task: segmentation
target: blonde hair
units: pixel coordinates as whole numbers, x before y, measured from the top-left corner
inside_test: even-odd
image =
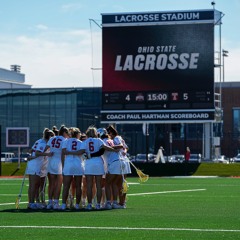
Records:
[[[69,129],[69,133],[70,133],[72,138],[77,138],[77,135],[82,133],[81,132],[79,129],[80,128],[72,127],[70,128]]]
[[[91,126],[86,130],[86,134],[89,139],[89,137],[96,138],[98,137],[97,133],[97,129],[95,127]]]
[[[48,129],[49,128],[45,128],[43,132],[43,139],[48,140],[55,135],[53,131]]]

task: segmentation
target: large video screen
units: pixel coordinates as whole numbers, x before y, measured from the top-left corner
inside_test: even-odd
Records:
[[[134,121],[145,122],[147,113],[147,121],[177,121],[181,120],[186,121],[208,121],[214,119],[214,30],[213,23],[206,22],[202,23],[198,22],[191,23],[187,22],[183,22],[180,24],[133,24],[109,25],[103,28],[103,75],[102,98],[102,120],[107,122],[112,121],[129,122]]]

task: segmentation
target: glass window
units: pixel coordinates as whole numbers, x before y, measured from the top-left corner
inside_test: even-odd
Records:
[[[238,138],[240,135],[240,108],[236,108],[234,109],[233,110],[233,136],[234,138]]]

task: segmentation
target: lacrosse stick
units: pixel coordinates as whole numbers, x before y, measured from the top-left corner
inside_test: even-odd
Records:
[[[26,169],[24,175],[22,182],[19,195],[17,197],[15,203],[16,209],[19,209],[20,201],[21,201],[22,191],[23,189],[26,176]]]
[[[41,191],[40,194],[39,193],[42,202],[45,203],[45,190],[47,182],[47,174],[45,177],[43,186]]]
[[[124,178],[124,175],[123,177],[122,190],[121,189],[122,193],[123,194],[127,193],[129,187],[127,182]]]
[[[127,182],[125,178],[124,177],[123,169],[123,165],[120,160],[121,167],[122,177],[123,182],[122,183],[122,191],[121,189],[122,194],[126,194],[128,190],[129,187]]]
[[[145,174],[139,169],[129,160],[128,160],[132,166],[133,166],[137,173],[139,177],[139,182],[144,182],[148,181],[149,177],[149,175]]]

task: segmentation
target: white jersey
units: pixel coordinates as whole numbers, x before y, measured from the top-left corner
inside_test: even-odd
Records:
[[[83,162],[80,155],[66,155],[65,158],[64,162],[63,175],[80,176],[82,176],[84,173],[84,167]],[[63,142],[63,144],[62,149],[66,149],[68,151],[72,151],[74,152],[80,150],[81,148],[82,141],[78,140],[80,139],[72,138],[70,138]]]
[[[48,158],[49,162],[48,163],[48,172],[52,174],[62,174],[62,165],[61,158],[63,142],[67,140],[62,136],[56,136],[51,138],[50,138],[47,144],[50,148],[50,152],[54,153],[53,154],[53,156]]]
[[[122,174],[129,174],[131,173],[131,169],[130,165],[129,160],[126,155],[128,147],[125,142],[121,136],[117,136],[113,139],[114,145],[121,145],[119,144],[123,145],[123,149],[122,147],[119,152],[121,163],[121,168]]]
[[[94,158],[87,159],[85,162],[85,169],[84,174],[87,175],[103,175],[105,174],[104,165],[103,159],[100,157],[92,157]],[[98,152],[100,149],[104,144],[104,143],[101,139],[97,138],[87,138],[83,143],[82,141],[81,149],[85,150],[88,156],[89,155],[92,153]]]
[[[107,168],[106,173],[111,174],[121,175],[122,173],[123,163],[120,159],[120,157],[119,152],[105,151],[103,155],[102,156],[104,160],[106,163]],[[104,143],[108,146],[113,147],[114,145],[114,143],[112,139],[106,138],[102,140],[104,141]]]
[[[121,136],[115,136],[114,140],[113,138],[114,145],[121,145],[119,144],[123,145],[123,148],[121,148],[120,152],[124,154],[125,152],[126,154],[126,152],[128,148],[128,147],[125,142]]]
[[[47,156],[43,156],[42,161],[40,175],[40,177],[45,177],[47,174],[48,161],[48,157]],[[30,155],[35,156],[37,147],[38,147],[38,144],[41,144],[43,142],[47,143],[46,142],[44,139],[40,139],[36,141],[32,147],[32,154]]]
[[[107,164],[110,164],[115,161],[119,160],[119,153],[117,152],[108,151],[106,150],[102,156],[104,160],[105,160]],[[109,139],[110,138],[105,138],[104,140],[103,138],[103,143],[104,141],[105,145],[112,147],[114,146],[114,144],[113,140]]]
[[[43,139],[40,139],[36,141],[35,142],[32,147],[32,149],[31,147],[32,151],[31,156],[35,157],[36,155],[36,151],[39,143],[40,145],[41,142],[45,142],[45,143],[47,142]]]
[[[41,168],[44,160],[44,156],[40,156],[38,157],[33,159],[29,161],[27,167],[26,174],[33,175],[41,175]],[[44,152],[44,150],[46,146],[46,141],[42,139],[39,139],[39,140],[35,142],[32,148],[33,149],[32,156],[36,156],[36,151]]]

